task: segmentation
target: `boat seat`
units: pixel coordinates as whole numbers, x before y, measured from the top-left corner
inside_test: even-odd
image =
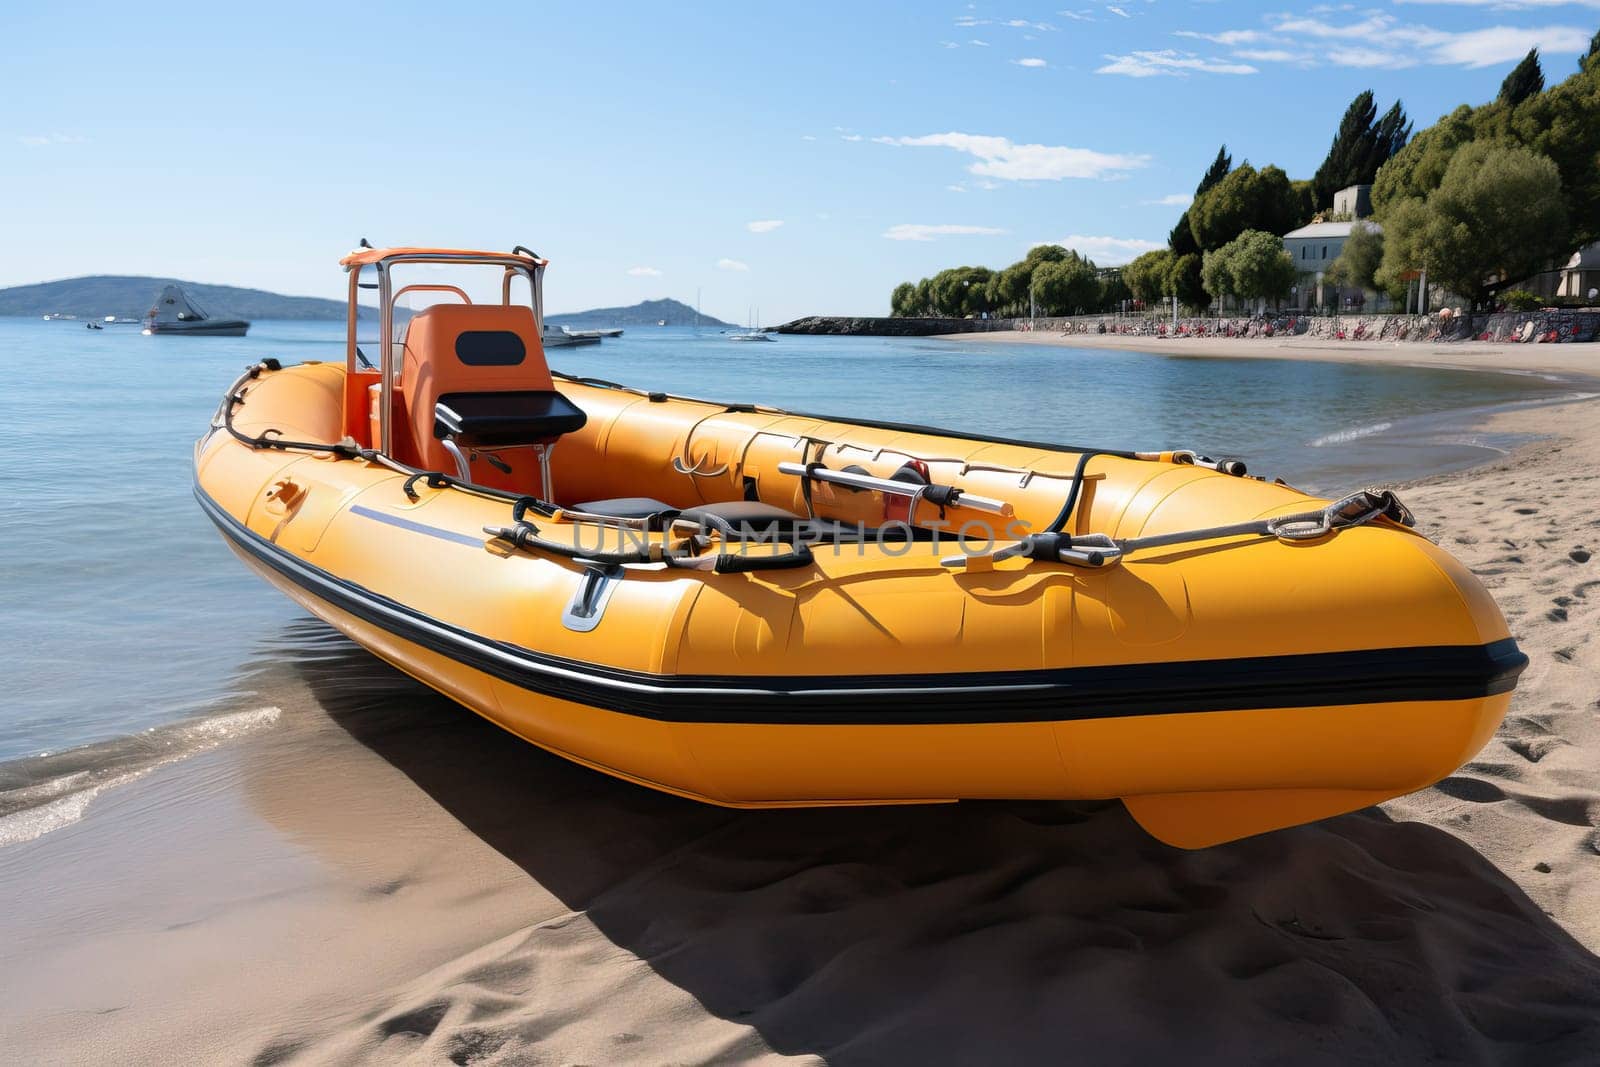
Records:
[[[557,391],[544,355],[533,310],[525,306],[501,305],[439,304],[413,315],[407,327],[400,386],[422,467],[436,471],[453,467],[462,481],[475,481],[468,451],[529,446],[534,450],[543,496],[552,496],[548,450],[561,435],[580,429],[587,422],[584,413]],[[484,461],[505,471],[504,465],[487,456]]]
[[[458,444],[469,447],[502,447],[550,443],[564,434],[581,429],[588,421],[584,412],[557,391],[522,391],[454,393],[439,397],[435,404],[433,434],[437,438],[453,437]]]

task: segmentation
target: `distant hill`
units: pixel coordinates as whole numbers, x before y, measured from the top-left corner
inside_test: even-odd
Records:
[[[0,289],[0,316],[41,317],[49,313],[98,318],[110,315],[135,319],[146,315],[162,286],[176,283],[209,316],[247,319],[344,320],[347,311],[344,301],[312,297],[293,297],[256,289],[212,285],[167,278],[136,276],[89,276]]]
[[[671,299],[649,300],[632,306],[593,309],[579,312],[546,315],[546,322],[554,325],[619,326],[653,326],[664,320],[668,326],[694,326],[697,321],[695,309],[679,301]],[[711,327],[728,327],[732,325],[702,313],[698,318],[699,325]]]
[[[50,313],[86,318],[141,318],[148,312],[160,288],[175,283],[210,316],[250,319],[343,320],[347,311],[342,300],[288,296],[261,290],[146,276],[89,276],[0,289],[0,316],[41,317]],[[547,316],[547,322],[556,325],[626,326],[653,326],[663,319],[670,326],[692,326],[697,322],[694,308],[674,299],[645,301],[629,307],[604,308]],[[708,327],[728,327],[733,325],[703,314],[698,323]],[[363,317],[376,314],[375,309],[362,308]]]

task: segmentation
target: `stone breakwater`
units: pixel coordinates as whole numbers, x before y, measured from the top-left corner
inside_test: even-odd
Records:
[[[778,333],[867,336],[932,336],[943,334],[1025,330],[1082,335],[1105,334],[1158,337],[1207,337],[1258,338],[1307,336],[1338,340],[1375,340],[1400,342],[1481,341],[1540,343],[1577,343],[1600,341],[1600,309],[1552,309],[1535,311],[1445,315],[1356,315],[1314,316],[1280,313],[1257,317],[1186,317],[1179,320],[1109,316],[972,319],[942,318],[805,317],[779,326]]]

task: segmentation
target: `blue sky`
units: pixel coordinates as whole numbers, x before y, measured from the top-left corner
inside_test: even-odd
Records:
[[[546,301],[554,312],[670,295],[737,322],[755,304],[768,322],[808,313],[883,313],[893,284],[963,262],[1003,266],[1040,241],[1065,241],[1110,264],[1161,243],[1220,142],[1241,159],[1311,176],[1349,99],[1371,87],[1383,108],[1399,96],[1420,128],[1459,103],[1486,101],[1528,46],[1541,45],[1549,81],[1567,76],[1600,20],[1600,0],[1440,0],[1376,5],[1126,0],[1122,3],[963,3],[638,5],[590,3],[315,5],[31,5],[7,10],[0,87],[9,103],[0,133],[0,286],[89,273],[149,273],[337,298],[343,291],[335,259],[364,235],[379,243],[535,248],[553,260]]]

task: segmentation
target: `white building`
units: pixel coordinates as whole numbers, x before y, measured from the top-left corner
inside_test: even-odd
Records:
[[[1379,299],[1379,294],[1354,288],[1340,288],[1325,282],[1325,273],[1334,261],[1338,259],[1353,230],[1359,226],[1381,234],[1381,228],[1377,223],[1367,219],[1337,222],[1315,222],[1284,235],[1283,243],[1296,268],[1297,282],[1290,301],[1294,307],[1304,309],[1324,307],[1344,309],[1359,308],[1371,309]]]

